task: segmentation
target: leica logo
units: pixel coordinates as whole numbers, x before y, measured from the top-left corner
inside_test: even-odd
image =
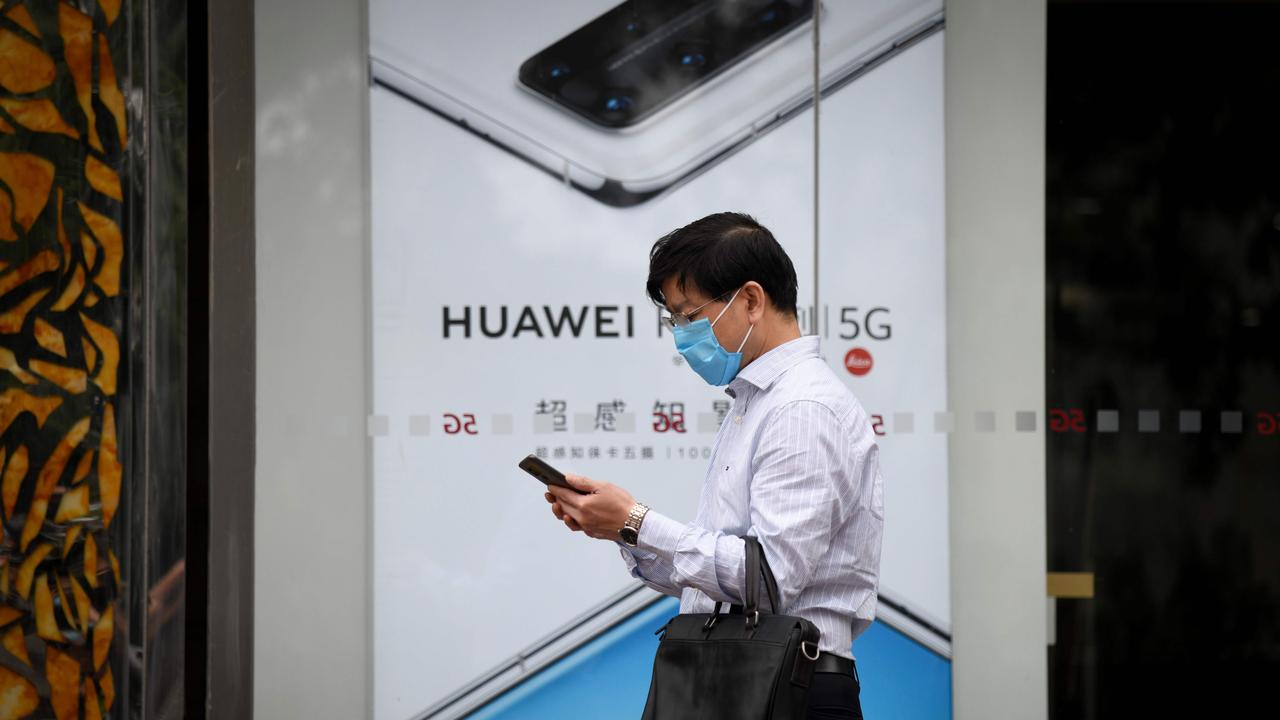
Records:
[[[862,348],[854,347],[845,356],[844,363],[847,371],[856,376],[863,376],[870,372],[874,364],[873,359],[869,352]]]

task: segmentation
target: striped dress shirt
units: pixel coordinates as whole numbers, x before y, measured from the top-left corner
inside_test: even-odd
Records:
[[[807,618],[821,630],[820,650],[852,658],[852,643],[875,619],[883,522],[883,493],[874,434],[865,410],[820,356],[817,336],[804,336],[774,348],[744,367],[725,390],[734,402],[717,435],[694,522],[686,525],[651,509],[642,523],[637,548],[619,544],[631,575],[664,594],[681,597],[681,613],[712,612],[715,601],[742,603],[745,556],[743,535],[758,537],[777,581],[780,598],[778,613]]]

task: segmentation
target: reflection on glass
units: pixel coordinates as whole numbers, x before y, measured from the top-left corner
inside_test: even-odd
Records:
[[[1280,21],[1277,6],[1179,5],[1162,9],[1160,33],[1151,33],[1147,9],[1087,5],[1050,7],[1048,49],[1047,299],[1049,327],[1048,570],[1088,574],[1089,591],[1057,599],[1054,640],[1049,649],[1051,718],[1235,716],[1269,701],[1271,681],[1280,669],[1280,525],[1274,521],[1280,505],[1280,450],[1274,417],[1280,404],[1280,174],[1280,141],[1269,119],[1269,100],[1280,91],[1280,69],[1268,31]]]

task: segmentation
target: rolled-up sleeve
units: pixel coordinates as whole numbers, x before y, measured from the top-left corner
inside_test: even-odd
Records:
[[[833,517],[833,473],[840,432],[838,420],[826,406],[812,401],[795,401],[777,409],[764,428],[752,466],[749,534],[758,537],[779,586],[781,612],[791,605],[810,579],[820,557],[829,549]],[[638,543],[639,550],[653,556],[654,567],[670,573],[666,583],[673,588],[695,587],[715,601],[742,603],[745,555],[742,537],[681,523],[650,509],[643,522]]]
[[[620,541],[615,541],[619,548],[621,556],[631,576],[638,579],[651,588],[663,594],[679,597],[682,591],[672,583],[673,568],[669,560],[664,559],[639,547],[631,547]]]

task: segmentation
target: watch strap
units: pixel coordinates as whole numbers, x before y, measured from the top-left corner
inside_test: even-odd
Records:
[[[644,518],[650,507],[638,502],[632,508],[623,526],[634,531],[638,543],[639,534]]]

